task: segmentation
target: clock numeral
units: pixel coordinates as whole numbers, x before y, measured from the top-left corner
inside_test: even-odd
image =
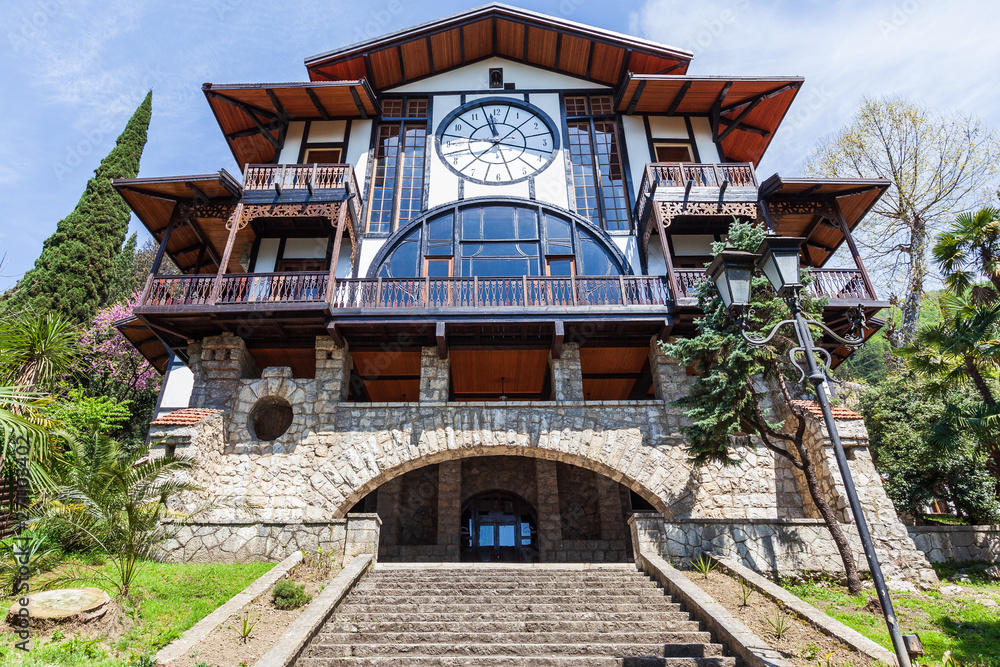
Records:
[[[498,173],[496,176],[496,180],[499,181],[501,180],[501,174]]]
[[[526,175],[527,173],[527,168],[522,168],[522,175]]]
[[[478,120],[478,115],[479,114],[475,113],[471,115],[472,119],[473,120]]]
[[[456,165],[458,164],[458,157],[454,158],[453,164]]]
[[[537,121],[533,123],[534,129],[539,129],[539,124]]]
[[[456,123],[455,127],[455,131],[460,131],[462,130],[462,126],[461,123]]]
[[[543,138],[542,140],[542,144],[543,146],[547,146],[548,144],[547,139]]]

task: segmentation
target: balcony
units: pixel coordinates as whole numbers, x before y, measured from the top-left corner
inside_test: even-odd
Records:
[[[832,305],[841,305],[837,302],[849,302],[853,305],[877,301],[877,296],[870,291],[861,269],[812,269],[813,282],[807,287],[812,298],[827,298]],[[678,305],[686,305],[684,300],[696,300],[699,285],[707,280],[704,270],[694,269],[678,269],[674,271],[677,288]]]
[[[668,202],[679,206],[676,211],[683,212],[687,209],[690,214],[728,215],[725,205],[751,205],[755,207],[758,197],[758,183],[752,163],[699,164],[695,163],[653,163],[647,165],[638,192],[634,215],[640,234],[640,238],[647,239],[653,228],[648,222],[653,219],[655,204],[659,202]]]
[[[311,205],[347,201],[350,213],[351,238],[359,238],[361,232],[362,204],[358,186],[352,165],[342,164],[247,164],[243,185],[241,202],[248,205],[298,204],[304,207]]]

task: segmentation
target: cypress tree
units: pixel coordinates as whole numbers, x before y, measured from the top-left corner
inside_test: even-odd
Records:
[[[133,178],[137,176],[151,115],[151,90],[130,119],[111,152],[102,160],[73,211],[58,223],[56,231],[44,242],[43,249],[33,268],[24,275],[7,300],[6,307],[14,309],[31,309],[37,312],[57,311],[78,322],[89,322],[96,312],[120,294],[122,289],[119,266],[130,217],[130,208],[110,184],[113,178]]]

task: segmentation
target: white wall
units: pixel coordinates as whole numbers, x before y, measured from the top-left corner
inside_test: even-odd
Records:
[[[346,162],[353,165],[356,179],[364,201],[367,196],[365,189],[365,179],[368,168],[369,151],[371,140],[372,120],[353,120],[347,148]]]
[[[329,239],[325,237],[319,238],[287,238],[285,244],[283,252],[283,259],[322,259],[326,257]]]
[[[194,383],[192,371],[177,357],[172,356],[163,380],[159,400],[159,404],[154,419],[170,411],[189,407],[189,403]]]
[[[502,92],[490,90],[488,78],[489,69],[495,67],[503,67],[505,83],[514,83],[517,90],[534,89],[593,89],[606,87],[596,83],[566,75],[552,72],[502,58],[490,58],[464,67],[387,90],[392,93],[413,92],[443,92],[454,91],[471,92],[475,91],[488,92]]]
[[[365,277],[367,273],[372,261],[385,242],[385,238],[368,238],[361,241],[360,254],[358,268],[358,277]]]
[[[302,142],[305,123],[300,121],[290,122],[279,157],[279,163],[284,164],[294,164],[298,162],[298,155]]]
[[[667,270],[665,257],[659,235],[654,234],[650,237],[647,248],[647,275],[663,276],[667,274]]]
[[[713,136],[708,118],[702,117],[691,117],[692,126],[702,163],[716,163],[720,162],[718,151],[713,140]]]
[[[280,240],[275,238],[261,239],[261,243],[259,244],[257,257],[254,269],[254,273],[269,273],[274,271],[277,258],[277,252]]]
[[[308,135],[306,138],[307,143],[336,142],[343,142],[347,124],[345,120],[332,120],[330,121],[311,121]]]

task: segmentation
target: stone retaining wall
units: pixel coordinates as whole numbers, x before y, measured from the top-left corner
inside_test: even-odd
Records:
[[[681,521],[667,519],[652,513],[638,513],[630,521],[633,525],[633,538],[638,533],[641,548],[651,549],[673,563],[684,567],[705,552],[711,552],[734,559],[754,571],[770,576],[792,576],[813,573],[843,573],[843,565],[838,551],[823,521],[811,519],[755,520],[694,519]],[[892,543],[884,539],[876,541],[876,552],[886,577],[892,579],[902,578],[934,582],[937,576],[908,539]],[[864,573],[868,570],[859,536],[853,524],[841,524],[854,552],[859,567]]]
[[[981,525],[979,526],[925,526],[907,527],[908,532],[917,547],[926,554],[930,562],[937,563],[951,561],[961,562],[974,561],[1000,562],[1000,525]]]

